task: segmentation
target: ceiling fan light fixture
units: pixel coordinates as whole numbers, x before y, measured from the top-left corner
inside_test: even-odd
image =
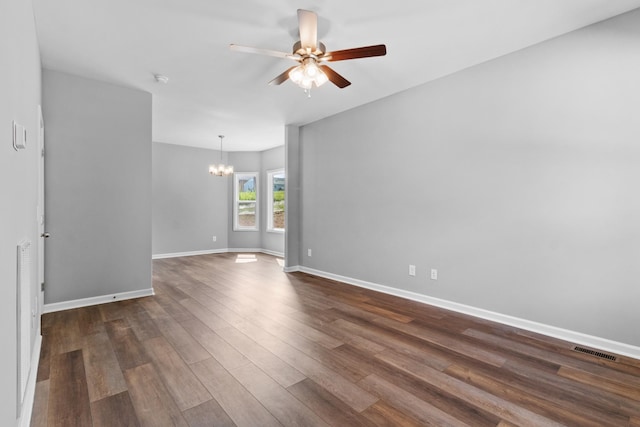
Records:
[[[304,69],[304,73],[307,78],[313,79],[320,71],[314,59],[312,58],[306,58],[303,62]]]
[[[304,77],[304,70],[302,65],[299,65],[291,70],[289,73],[289,77],[295,84],[300,85]]]
[[[328,81],[328,77],[326,75],[318,66],[314,58],[305,58],[301,64],[290,71],[288,75],[292,82],[293,82],[300,87],[306,90],[311,89],[314,84],[317,88]]]
[[[328,78],[326,74],[320,69],[318,69],[318,73],[315,77],[314,81],[316,86],[319,87],[328,81]]]

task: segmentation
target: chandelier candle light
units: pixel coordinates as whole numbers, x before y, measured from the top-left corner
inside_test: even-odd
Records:
[[[227,176],[233,173],[233,166],[229,165],[225,165],[222,161],[222,144],[224,135],[217,135],[220,139],[220,163],[217,165],[213,164],[209,166],[209,174],[216,176]]]

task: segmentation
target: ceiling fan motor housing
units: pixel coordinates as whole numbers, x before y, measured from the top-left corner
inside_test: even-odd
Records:
[[[301,41],[297,41],[293,46],[293,54],[297,54],[301,56],[313,55],[317,57],[324,55],[326,51],[326,47],[323,43],[319,42],[318,43],[314,50],[309,49],[302,46]]]

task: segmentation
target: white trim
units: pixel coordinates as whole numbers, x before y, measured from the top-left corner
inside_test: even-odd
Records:
[[[279,252],[266,249],[261,249],[260,252],[265,254],[270,255],[281,258],[284,258],[284,254],[283,252]]]
[[[284,267],[283,270],[286,273],[291,273],[298,272],[302,271],[300,267],[301,266],[292,266],[290,267]]]
[[[229,248],[226,252],[233,253],[262,253],[282,258],[284,258],[284,253],[270,250],[262,248]]]
[[[286,189],[286,176],[285,167],[266,171],[267,179],[267,218],[266,231],[270,233],[284,233],[286,229],[282,228],[273,228],[273,183],[274,175],[283,175],[285,180],[285,191]],[[286,197],[285,199],[285,208],[286,206]]]
[[[224,248],[218,249],[196,251],[172,253],[156,254],[152,255],[152,259],[159,259],[180,257],[204,255],[210,254],[233,253],[262,253],[278,257],[284,258],[284,253],[270,250],[262,248]]]
[[[24,399],[22,405],[19,422],[19,427],[30,427],[32,414],[35,397],[36,382],[39,364],[42,340],[42,336],[38,333],[32,351],[30,369],[29,375],[25,391]]]
[[[259,226],[260,222],[259,212],[260,194],[259,186],[260,182],[259,177],[259,172],[235,172],[233,175],[234,180],[233,185],[233,231],[238,232],[251,231],[255,232],[260,230]],[[238,224],[239,208],[239,202],[252,202],[251,200],[245,201],[239,201],[239,177],[253,177],[255,180],[255,190],[256,198],[254,202],[255,204],[255,226],[251,227],[247,226],[241,226]]]
[[[124,300],[154,295],[153,288],[140,290],[99,296],[55,303],[49,304],[45,304],[43,313],[47,313],[83,307],[106,303],[115,301]]]
[[[338,275],[302,266],[284,268],[285,272],[299,271],[313,275],[380,292],[427,304],[461,313],[530,331],[570,342],[587,346],[640,360],[640,347],[635,346],[553,326],[511,316],[421,294],[361,280]]]
[[[261,248],[228,248],[227,251],[229,253],[259,253],[263,251]]]
[[[194,251],[182,252],[171,253],[157,254],[152,254],[152,259],[158,259],[180,257],[193,256],[228,252],[229,250],[225,248],[221,249],[214,249]]]

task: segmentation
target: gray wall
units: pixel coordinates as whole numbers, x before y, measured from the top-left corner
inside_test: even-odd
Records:
[[[48,240],[46,263],[46,304],[151,288],[151,94],[49,70],[43,70],[43,106],[47,137],[46,178],[47,229],[53,236]]]
[[[208,165],[218,161],[220,151],[153,142],[153,255],[159,255],[220,249],[263,249],[280,253],[284,253],[284,234],[266,232],[266,171],[284,167],[284,146],[278,147],[262,152],[234,152],[224,153],[223,160],[233,165],[236,172],[259,172],[259,231],[233,231],[233,177],[213,177],[208,174]],[[216,242],[211,241],[214,234],[217,238]]]
[[[0,341],[2,345],[2,362],[0,366],[0,426],[16,426],[16,404],[17,400],[16,385],[17,347],[16,338],[16,245],[25,237],[32,242],[31,253],[31,295],[35,296],[39,294],[37,290],[38,234],[36,218],[38,175],[38,156],[37,137],[38,133],[37,108],[41,101],[41,78],[39,52],[37,43],[31,2],[19,0],[2,1],[0,15],[0,102],[0,193],[2,199],[0,211],[0,297]],[[11,123],[13,119],[27,128],[27,149],[19,151],[14,151],[11,140]],[[38,312],[36,322],[40,319]],[[32,341],[36,332],[34,328]]]
[[[301,264],[301,251],[300,246],[301,234],[300,225],[301,213],[300,206],[301,202],[300,185],[301,176],[300,169],[300,143],[299,138],[300,130],[298,126],[288,125],[285,129],[285,157],[286,179],[285,192],[286,190],[285,217],[285,268],[294,268]]]
[[[152,250],[153,254],[163,254],[227,248],[228,223],[230,200],[227,181],[231,178],[213,177],[208,172],[209,163],[218,163],[220,151],[153,142],[153,167]],[[215,234],[216,242],[212,239]]]
[[[640,10],[617,17],[408,91],[301,128],[301,264],[314,269],[394,287],[637,346],[640,345],[640,285],[640,166],[639,122],[640,76]],[[429,280],[428,269],[438,268],[439,280]],[[417,265],[417,277],[408,277],[408,264]],[[306,255],[308,247],[314,250],[311,258]]]

